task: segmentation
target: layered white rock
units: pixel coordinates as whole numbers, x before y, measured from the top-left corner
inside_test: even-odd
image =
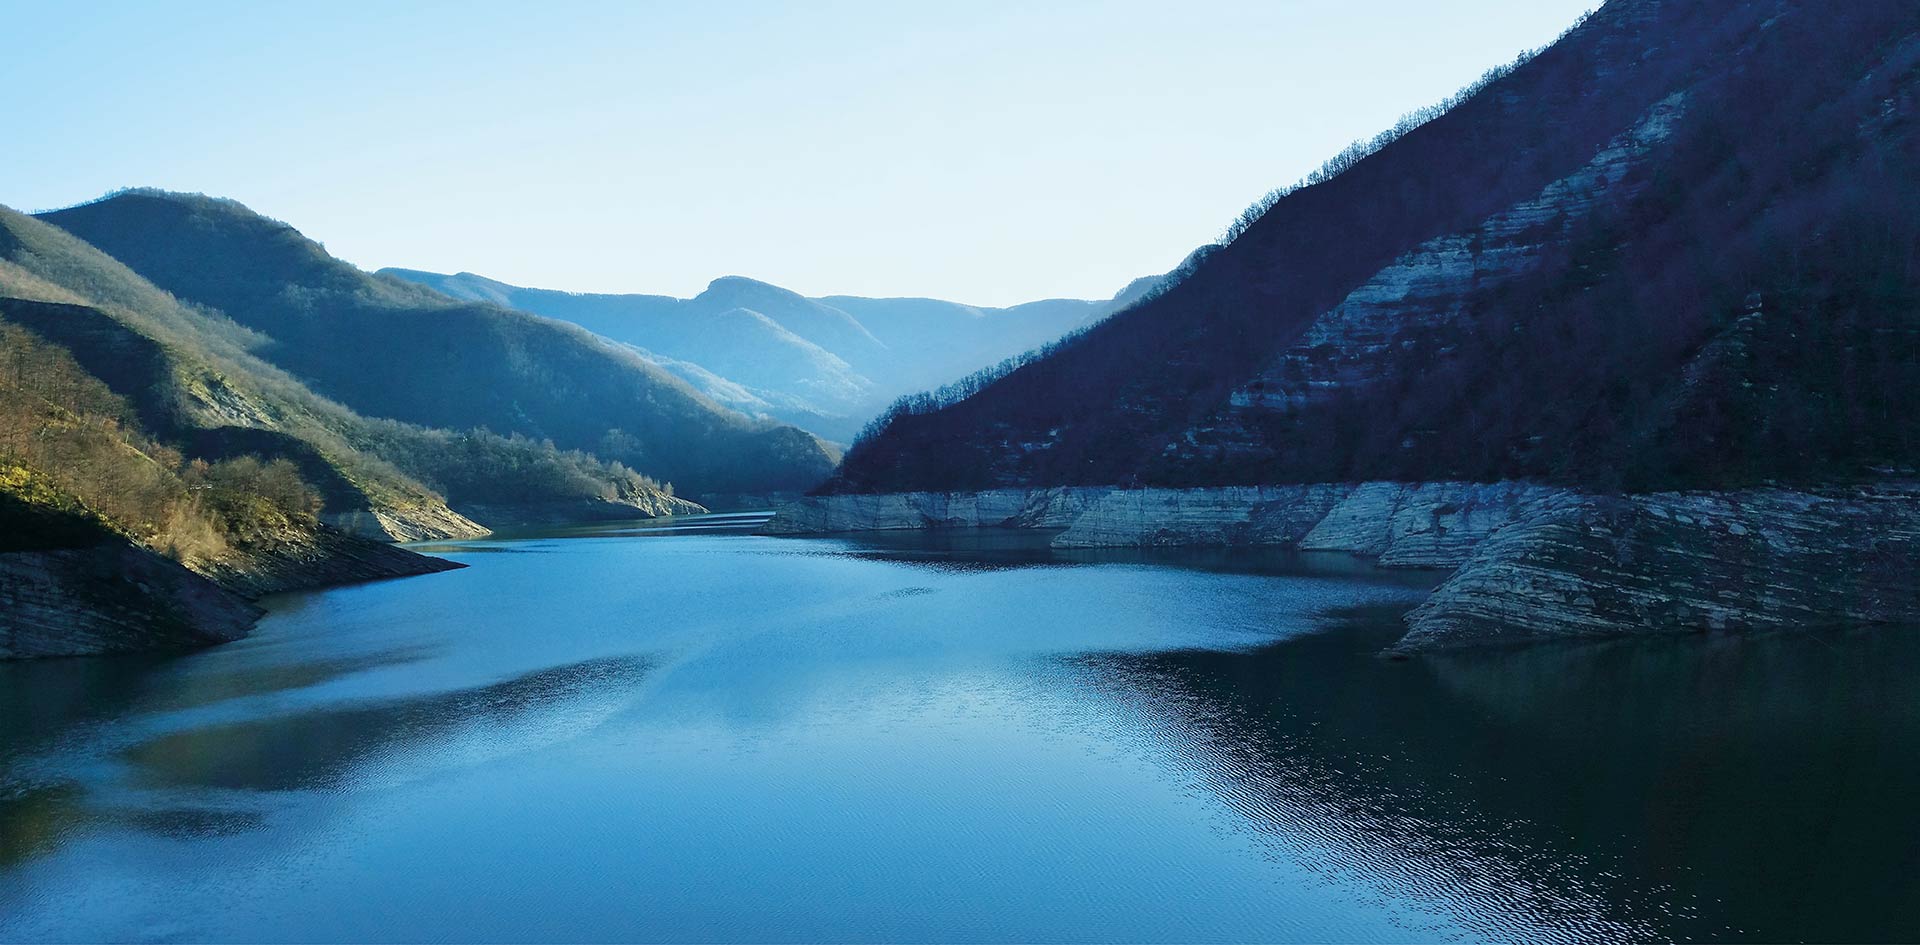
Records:
[[[1546,186],[1540,194],[1494,215],[1468,231],[1436,237],[1386,266],[1321,316],[1265,370],[1231,394],[1229,410],[1293,411],[1336,390],[1373,383],[1388,375],[1387,365],[1440,329],[1467,329],[1476,298],[1536,266],[1547,244],[1564,239],[1603,199],[1618,200],[1629,194],[1631,175],[1671,133],[1683,111],[1684,97],[1677,94],[1655,105],[1634,128],[1614,139],[1579,170]],[[1441,358],[1450,352],[1443,342],[1436,342]]]
[[[1628,498],[1556,493],[1531,506],[1521,520],[1491,535],[1450,579],[1408,617],[1409,632],[1397,648],[1409,650],[1556,637],[1584,637],[1641,633],[1805,629],[1864,623],[1920,623],[1920,489],[1903,485],[1818,493],[1768,489],[1718,493],[1662,493]]]
[[[1228,487],[1184,490],[1157,488],[1112,490],[1091,503],[1053,543],[1057,547],[1130,547],[1184,545],[1295,545],[1352,489],[1342,484]]]
[[[1299,543],[1302,550],[1341,551],[1377,557],[1382,565],[1400,567],[1454,567],[1465,561],[1475,546],[1496,531],[1518,519],[1527,507],[1558,490],[1529,484],[1507,482],[1490,484],[1442,482],[1417,484],[1368,483],[1355,488],[1347,498],[1332,509]]]
[[[991,527],[1062,529],[1052,540],[1055,547],[1276,546],[1370,556],[1385,566],[1458,569],[1409,617],[1409,632],[1396,649],[1414,650],[1545,638],[1823,626],[1846,623],[1920,622],[1920,485],[1900,483],[1822,491],[1759,490],[1603,496],[1526,483],[1374,483],[1183,489],[1101,487],[813,497],[782,510],[763,531],[786,535],[905,529]]]
[[[807,497],[782,508],[760,531],[768,535],[795,535],[944,528],[1066,528],[1092,503],[1111,489],[1069,487],[1065,488],[949,493],[904,493]]]

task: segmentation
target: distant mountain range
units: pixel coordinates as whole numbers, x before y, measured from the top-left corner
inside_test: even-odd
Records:
[[[736,276],[715,279],[704,292],[689,300],[655,295],[583,294],[515,286],[470,273],[445,274],[390,268],[379,274],[409,280],[454,298],[491,303],[566,321],[635,349],[646,359],[675,374],[716,402],[748,414],[772,417],[844,444],[897,397],[936,387],[1095,323],[1147,293],[1162,277],[1141,278],[1110,299],[1097,301],[1053,299],[996,309],[922,298],[806,297],[770,284]]]
[[[616,462],[695,495],[780,492],[807,488],[829,473],[838,453],[806,432],[724,408],[645,358],[576,327],[490,303],[456,300],[400,279],[372,275],[334,258],[290,226],[255,214],[237,202],[138,190],[39,217],[86,241],[174,297],[219,313],[248,333],[247,352],[359,414],[454,431],[483,430],[590,453],[601,462]]]
[[[1171,290],[1106,320],[1048,355],[988,383],[896,413],[879,435],[852,447],[832,492],[953,491],[1011,486],[1529,480],[1625,491],[1854,480],[1912,472],[1920,457],[1920,235],[1920,6],[1909,0],[1612,0],[1538,57],[1499,72],[1456,102],[1344,155],[1309,183],[1249,212],[1232,242],[1207,255]]]

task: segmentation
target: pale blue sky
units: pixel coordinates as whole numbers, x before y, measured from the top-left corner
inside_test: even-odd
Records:
[[[812,294],[925,295],[993,305],[1051,296],[1104,297],[1134,277],[1169,268],[1264,191],[1298,178],[1332,153],[1555,35],[1597,0],[1271,0],[1267,2],[843,3],[528,3],[126,4],[0,0],[0,81],[8,100],[0,160],[0,202],[25,210],[64,206],[121,186],[147,185],[233,197],[292,224],[356,265],[475,271],[517,283],[577,290],[693,294],[718,275],[750,275]]]

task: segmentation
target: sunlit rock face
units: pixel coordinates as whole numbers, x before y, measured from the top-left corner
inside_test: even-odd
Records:
[[[1920,621],[1920,486],[1908,483],[1818,491],[1772,489],[1609,496],[1529,483],[1371,483],[1185,489],[1088,487],[974,492],[814,496],[782,510],[765,529],[769,534],[794,535],[937,528],[1055,528],[1054,547],[1272,546],[1367,556],[1388,567],[1456,569],[1427,602],[1408,616],[1409,632],[1395,649],[1408,651],[1548,639],[1653,633],[1728,632]]]

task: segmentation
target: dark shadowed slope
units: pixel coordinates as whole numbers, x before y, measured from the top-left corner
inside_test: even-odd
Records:
[[[380,272],[413,281],[458,298],[494,302],[570,322],[636,349],[717,401],[744,412],[774,417],[844,442],[896,397],[936,387],[1095,322],[1131,301],[1161,277],[1141,279],[1110,301],[1049,300],[993,309],[931,299],[835,296],[815,299],[741,276],[720,278],[692,300],[648,295],[580,294],[515,286],[469,273],[450,275],[390,268]]]
[[[231,201],[142,190],[41,216],[104,250],[180,299],[219,310],[262,338],[250,351],[362,414],[457,430],[479,428],[551,441],[563,449],[586,450],[700,494],[791,490],[809,487],[828,473],[836,457],[819,440],[797,429],[753,420],[717,405],[640,356],[571,326],[491,304],[458,301],[401,280],[373,276],[340,261],[285,224],[266,219]]]
[[[833,490],[970,489],[1010,484],[1533,478],[1628,488],[1848,478],[1911,465],[1920,445],[1920,416],[1907,407],[1920,376],[1920,140],[1914,132],[1920,83],[1920,7],[1906,0],[1822,4],[1806,0],[1613,0],[1556,45],[1337,175],[1287,195],[1169,292],[1123,313],[964,400],[896,417],[883,433],[851,450]]]

